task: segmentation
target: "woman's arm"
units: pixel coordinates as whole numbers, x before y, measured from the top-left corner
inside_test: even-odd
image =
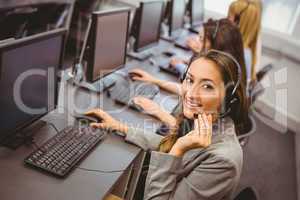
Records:
[[[151,150],[157,150],[161,141],[163,138],[164,137],[153,132],[150,132],[140,128],[133,127],[129,127],[128,126],[127,131],[125,134],[125,141],[132,143],[140,147],[144,150],[146,151]]]
[[[182,168],[182,158],[168,154],[159,152],[152,152],[150,164],[147,179],[144,200],[180,200],[184,199],[195,200],[211,200],[209,199],[220,200],[226,197],[228,197],[235,184],[235,178],[237,175],[237,171],[233,164],[221,158],[215,157],[211,157],[203,161],[186,176],[182,177],[178,173]]]
[[[134,144],[135,144],[145,150],[157,150],[161,140],[164,137],[154,133],[156,131],[150,132],[146,131],[144,127],[142,129],[129,126],[128,125],[117,120],[112,117],[107,113],[104,111],[100,109],[94,109],[84,113],[89,116],[94,116],[100,119],[102,121],[99,123],[92,123],[90,124],[92,127],[105,129],[109,129],[115,131],[120,135],[125,136],[125,140]]]
[[[166,111],[162,108],[155,102],[154,101],[144,97],[140,96],[133,98],[134,103],[142,108],[144,112],[155,117],[165,124],[166,125],[170,127],[172,127],[176,126],[176,118],[172,115]]]
[[[176,69],[176,70],[179,74],[181,79],[183,78],[184,74],[185,74],[188,67],[188,64],[185,62],[187,61],[179,58],[172,58],[170,62],[170,66]]]
[[[181,84],[169,81],[167,81],[161,80],[156,78],[150,74],[140,69],[135,69],[130,72],[130,73],[137,74],[131,78],[134,80],[142,81],[158,85],[159,87],[172,93],[180,95],[181,93]]]
[[[181,95],[181,84],[179,83],[177,83],[169,81],[159,80],[161,79],[156,79],[154,83],[160,87],[161,88],[165,90],[174,94]]]
[[[217,156],[209,152],[209,147],[211,143],[212,129],[212,115],[200,114],[198,116],[194,121],[194,129],[186,135],[178,139],[171,149],[169,153],[152,152],[148,175],[146,184],[145,197],[146,200],[175,200],[179,199],[200,200],[208,200],[212,199],[216,200],[229,199],[231,192],[234,188],[234,184],[237,176],[239,175],[234,164],[221,156]],[[182,167],[182,156],[188,151],[199,148],[203,149],[203,153],[194,159],[192,161],[193,168],[186,168],[185,171],[181,171]]]

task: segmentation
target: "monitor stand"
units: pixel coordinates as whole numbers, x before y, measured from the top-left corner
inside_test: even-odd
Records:
[[[178,37],[179,36],[174,35],[170,36],[172,35],[164,35],[160,37],[161,39],[166,41],[169,42],[173,43]]]
[[[43,127],[48,123],[46,122],[41,120],[37,120],[37,121],[25,128],[21,130],[15,134],[13,134],[6,138],[1,144],[1,146],[7,147],[7,148],[15,150],[16,149],[24,144],[26,144],[30,145],[32,142],[33,137],[35,133],[36,133]]]
[[[191,50],[188,45],[187,46],[186,40],[176,40],[174,45],[176,45],[174,46],[182,49],[186,51],[190,51]]]
[[[106,76],[92,83],[88,82],[84,80],[84,70],[82,64],[78,63],[74,65],[74,68],[73,73],[69,72],[67,76],[71,78],[63,78],[66,80],[71,80],[73,84],[81,88],[97,93],[101,93],[105,90],[111,87],[115,84],[115,80],[109,75]]]
[[[127,54],[128,57],[135,59],[139,61],[144,61],[148,59],[153,56],[153,54],[152,50],[143,50],[145,51],[137,52],[132,51]]]
[[[200,28],[202,26],[198,25],[200,26],[193,26],[188,29],[190,32],[194,33],[199,34]]]
[[[173,31],[173,32],[166,35],[162,35],[161,38],[161,39],[166,41],[174,43],[172,42],[174,42],[183,35],[181,34],[184,33],[184,29],[178,29],[180,30]]]
[[[101,93],[111,87],[115,85],[116,82],[115,79],[114,79],[108,75],[92,83],[86,82],[87,81],[82,81],[78,83],[74,84],[77,86],[84,89],[88,90],[92,92],[99,93]]]

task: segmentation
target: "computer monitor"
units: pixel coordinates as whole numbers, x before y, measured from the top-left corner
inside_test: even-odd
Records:
[[[184,20],[186,5],[185,0],[172,0],[168,2],[170,11],[168,22],[169,26],[169,35],[171,36],[175,34],[176,34],[177,31],[182,29],[184,25]]]
[[[203,23],[204,19],[204,0],[189,0],[188,8],[189,12],[190,18],[191,27],[199,26]]]
[[[32,123],[36,121],[55,108],[57,101],[57,78],[56,73],[62,62],[62,51],[64,43],[65,29],[59,29],[57,30],[37,35],[0,45],[0,109],[1,113],[0,118],[0,144],[4,144],[7,140],[17,134],[21,130]],[[52,74],[47,72],[53,72]]]
[[[164,1],[162,0],[148,0],[150,1],[146,1],[140,2],[140,6],[136,11],[132,27],[131,33],[135,38],[136,40],[134,44],[134,51],[138,52],[152,47],[158,43],[160,36],[160,24],[161,24],[164,5]]]
[[[128,35],[128,31],[130,16],[130,8],[124,8],[120,9],[107,11],[96,12],[92,13],[92,24],[90,32],[88,39],[87,47],[87,51],[85,53],[84,58],[87,62],[86,69],[86,80],[89,82],[94,82],[106,75],[124,66],[126,62],[126,51]]]

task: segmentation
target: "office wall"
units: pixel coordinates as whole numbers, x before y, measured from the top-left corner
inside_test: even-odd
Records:
[[[300,40],[300,14],[296,22],[295,30],[293,31],[293,35],[296,39]]]
[[[298,92],[298,88],[300,84],[299,76],[300,72],[300,67],[299,63],[288,58],[281,54],[276,53],[275,55],[270,54],[264,51],[262,59],[262,66],[263,66],[269,63],[273,63],[274,69],[262,82],[265,89],[264,94],[257,101],[256,105],[262,112],[266,114],[273,119],[276,119],[272,123],[277,122],[281,127],[283,133],[287,127],[300,135],[300,96]]]

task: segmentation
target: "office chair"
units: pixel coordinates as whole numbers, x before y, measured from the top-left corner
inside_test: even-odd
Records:
[[[247,187],[243,189],[234,199],[235,200],[258,200],[258,196],[256,191],[251,187]]]
[[[265,89],[263,87],[261,82],[264,77],[274,68],[272,64],[269,64],[265,66],[260,70],[256,73],[256,75],[257,79],[255,81],[251,81],[249,85],[249,97],[248,102],[250,102],[250,106],[253,105],[257,98],[258,97],[263,93]]]
[[[254,104],[254,103],[260,95],[262,95],[265,89],[263,87],[261,83],[261,80],[265,77],[267,73],[273,69],[273,65],[271,64],[265,65],[262,69],[257,72],[257,80],[250,83],[249,90],[249,97],[248,102],[250,102],[249,107],[250,109]],[[246,126],[244,132],[246,133],[237,137],[242,147],[245,147],[248,142],[251,135],[255,133],[256,127],[254,118],[252,115],[250,110],[249,115],[249,122]]]
[[[256,75],[257,77],[257,82],[259,82],[264,78],[266,74],[274,68],[272,64],[267,64],[267,65],[262,68],[262,69],[258,71]]]
[[[251,135],[253,135],[256,129],[256,126],[254,118],[250,112],[249,115],[249,122],[246,126],[244,132],[246,133],[238,136],[237,137],[242,148],[245,147],[248,142]]]

